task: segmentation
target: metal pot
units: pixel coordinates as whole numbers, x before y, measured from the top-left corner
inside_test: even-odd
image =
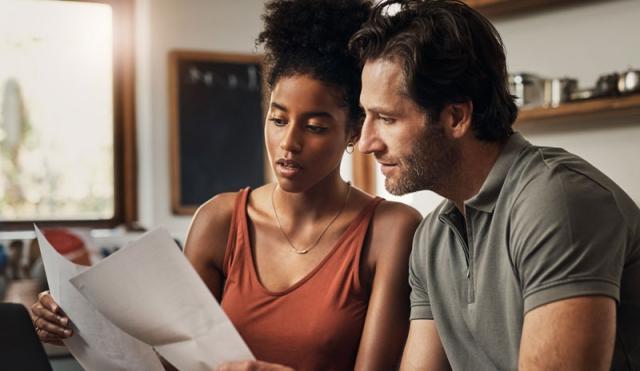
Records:
[[[619,74],[614,72],[614,73],[602,75],[597,80],[595,89],[597,97],[606,97],[619,95],[618,85],[619,83]]]
[[[509,74],[509,87],[510,93],[516,97],[515,103],[519,107],[527,107],[540,106],[543,101],[544,79],[534,74],[528,73],[518,73],[516,74]]]
[[[640,91],[640,70],[634,70],[630,69],[622,73],[621,72],[618,82],[618,89],[621,94],[626,94]]]
[[[571,93],[575,91],[578,85],[576,79],[568,78],[559,78],[555,79],[544,80],[544,105],[548,107],[555,107],[561,104],[561,103],[569,101],[571,97]]]

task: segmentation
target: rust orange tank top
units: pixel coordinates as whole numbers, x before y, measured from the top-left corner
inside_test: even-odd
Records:
[[[272,292],[263,287],[256,272],[250,242],[246,208],[250,190],[246,188],[239,193],[234,209],[224,261],[226,280],[223,294],[222,307],[258,360],[288,365],[298,371],[323,370],[353,370],[368,306],[369,292],[360,284],[359,269],[360,257],[366,233],[376,207],[382,199],[374,198],[350,224],[329,253],[308,275],[283,292]]]

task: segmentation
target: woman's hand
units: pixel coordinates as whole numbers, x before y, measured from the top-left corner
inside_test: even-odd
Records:
[[[244,361],[240,362],[232,362],[221,365],[215,371],[296,371],[289,367],[277,364],[270,363],[259,361]]]
[[[70,326],[70,321],[48,291],[44,291],[38,295],[38,301],[31,306],[32,318],[38,336],[42,342],[58,345],[64,345],[62,340],[72,336],[73,332]]]

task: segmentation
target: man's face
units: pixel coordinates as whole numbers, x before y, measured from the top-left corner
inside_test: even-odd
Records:
[[[458,152],[452,141],[446,137],[443,126],[439,121],[430,122],[427,113],[418,106],[408,95],[402,70],[400,64],[392,61],[379,59],[367,62],[362,71],[362,89],[360,101],[365,111],[366,116],[359,143],[360,152],[373,153],[385,177],[385,188],[392,194],[399,195],[425,189],[437,191],[446,184],[445,179],[458,159]]]

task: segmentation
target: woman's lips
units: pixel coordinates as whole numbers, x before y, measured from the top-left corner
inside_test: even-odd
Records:
[[[292,160],[284,159],[280,159],[276,161],[276,169],[279,174],[284,177],[289,178],[293,177],[300,173],[303,169],[301,165],[297,162]]]

